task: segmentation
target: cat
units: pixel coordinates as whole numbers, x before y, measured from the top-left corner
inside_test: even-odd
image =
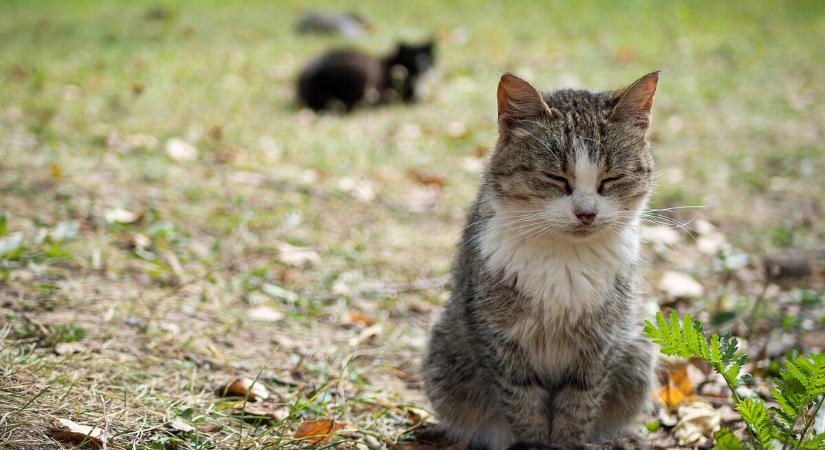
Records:
[[[659,73],[654,71],[622,90],[603,92],[570,89],[541,93],[526,81],[511,74],[502,75],[497,90],[499,139],[485,166],[478,197],[469,214],[453,268],[453,294],[432,330],[424,363],[425,390],[445,432],[474,448],[583,448],[610,441],[637,442],[628,448],[641,448],[637,437],[625,429],[648,406],[655,381],[655,353],[652,343],[643,337],[641,324],[644,306],[634,291],[640,247],[638,222],[652,190],[654,162],[646,139]]]
[[[434,63],[434,40],[419,44],[400,43],[393,52],[383,58],[377,58],[355,50],[342,49],[332,50],[312,61],[304,67],[298,78],[297,89],[300,100],[307,106],[317,112],[326,109],[336,102],[340,102],[347,111],[351,111],[359,102],[370,104],[384,104],[400,99],[408,103],[414,101],[416,84],[421,75],[430,69]]]
[[[353,38],[362,36],[366,31],[369,25],[366,19],[358,13],[352,12],[312,11],[307,11],[301,15],[297,24],[296,28],[299,33],[308,34],[338,34]]]

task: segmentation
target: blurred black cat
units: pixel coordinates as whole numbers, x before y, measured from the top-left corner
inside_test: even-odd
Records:
[[[407,103],[415,101],[415,87],[419,77],[433,66],[434,60],[434,42],[430,41],[415,45],[400,43],[392,53],[382,58],[377,58],[354,50],[342,49],[332,50],[307,64],[301,72],[298,81],[298,96],[305,105],[316,111],[327,109],[337,102],[342,103],[346,111],[350,111],[360,102],[372,105],[388,103],[400,99]]]

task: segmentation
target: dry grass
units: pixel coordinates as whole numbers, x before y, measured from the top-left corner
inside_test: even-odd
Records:
[[[763,377],[770,374],[771,362],[788,349],[821,350],[823,334],[822,279],[825,115],[819,42],[825,40],[825,16],[819,3],[725,5],[668,3],[596,4],[501,2],[479,7],[472,2],[368,3],[355,6],[376,23],[374,33],[358,42],[295,35],[290,25],[305,5],[281,3],[101,4],[94,2],[6,2],[0,10],[0,153],[0,241],[8,245],[20,236],[19,250],[0,258],[0,445],[9,448],[55,448],[62,445],[45,434],[49,417],[61,417],[107,429],[112,448],[271,448],[309,445],[293,437],[298,424],[308,418],[333,418],[345,424],[330,445],[391,446],[408,439],[427,414],[418,368],[428,326],[449,293],[438,281],[448,271],[466,208],[473,198],[483,155],[495,138],[493,90],[501,71],[515,71],[548,88],[569,85],[612,89],[656,68],[664,70],[656,105],[655,149],[661,173],[653,208],[704,205],[702,209],[664,209],[653,222],[689,224],[673,244],[651,243],[646,271],[647,295],[747,336]],[[302,62],[327,46],[344,42],[381,52],[398,37],[438,35],[438,66],[419,105],[362,111],[350,116],[314,116],[292,104],[292,77]],[[221,383],[238,376],[260,380],[272,394],[263,407],[287,416],[273,422],[251,421],[235,413],[244,400],[221,398],[214,391]],[[803,251],[815,263],[812,276],[774,283],[764,277],[762,256],[779,250]],[[689,301],[666,298],[655,283],[667,269],[689,273],[704,284],[704,295]],[[195,161],[176,161],[164,149],[170,138],[181,138],[199,148]],[[283,254],[283,243],[313,250],[320,260],[299,265]],[[253,319],[248,311],[263,305],[284,314],[274,323]],[[106,219],[117,207],[143,215],[131,224]],[[180,434],[167,425],[175,416],[195,425],[197,432]],[[83,347],[78,353],[57,355],[55,345],[75,341]],[[722,237],[725,245],[704,253],[700,241]],[[673,443],[663,428],[653,438]],[[159,20],[146,12],[156,7],[165,12]]]

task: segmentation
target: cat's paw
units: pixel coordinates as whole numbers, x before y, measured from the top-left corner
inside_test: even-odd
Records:
[[[546,450],[554,448],[544,444],[533,442],[520,441],[511,445],[507,450]]]
[[[546,444],[535,442],[520,441],[511,445],[507,450],[583,450],[593,448],[589,446],[581,444]]]
[[[601,450],[638,450],[649,449],[651,447],[647,440],[640,436],[635,434],[627,434],[601,444],[594,448]]]

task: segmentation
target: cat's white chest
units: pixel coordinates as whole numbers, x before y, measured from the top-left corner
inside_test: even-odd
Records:
[[[545,347],[564,344],[547,338],[555,329],[576,323],[582,315],[599,307],[613,290],[617,275],[638,261],[639,241],[636,227],[630,226],[617,234],[607,234],[601,239],[597,236],[590,240],[578,242],[547,238],[521,239],[508,233],[506,223],[494,217],[488,223],[480,238],[480,249],[488,269],[493,272],[502,271],[508,279],[515,280],[516,288],[530,300],[531,315],[516,323],[511,331],[514,336],[529,343],[535,341],[531,346]]]

